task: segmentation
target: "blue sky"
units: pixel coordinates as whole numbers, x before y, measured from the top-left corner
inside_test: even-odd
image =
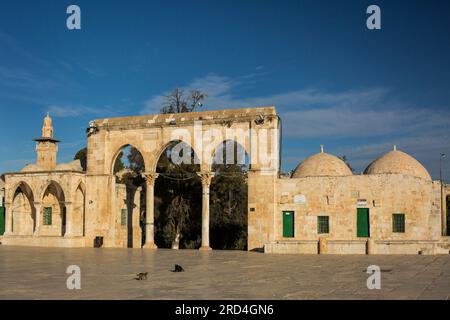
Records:
[[[345,0],[339,1],[199,0],[161,1],[2,1],[0,15],[0,138],[0,172],[14,171],[35,160],[35,148],[32,138],[39,136],[43,117],[48,110],[54,118],[56,137],[61,140],[59,158],[61,162],[71,160],[76,151],[85,145],[85,129],[89,120],[97,118],[159,112],[162,95],[176,87],[205,90],[209,95],[204,109],[214,109],[274,105],[284,120],[283,170],[291,170],[302,159],[319,151],[319,145],[324,143],[326,151],[338,155],[345,154],[355,169],[360,172],[373,160],[396,145],[421,161],[436,179],[439,175],[439,153],[450,153],[450,1],[359,1]],[[82,31],[69,31],[66,27],[66,7],[71,4],[80,5],[82,13]],[[371,4],[380,5],[382,15],[382,30],[370,31],[366,28],[366,8]],[[445,178],[450,179],[450,159],[446,160]]]

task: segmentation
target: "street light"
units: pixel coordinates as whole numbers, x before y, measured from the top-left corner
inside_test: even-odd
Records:
[[[443,184],[442,165],[442,161],[446,156],[446,154],[442,153],[440,155],[440,176],[441,196],[441,213],[442,231],[442,235],[445,236],[447,235],[447,223],[446,218],[444,212],[444,208],[445,202],[443,198]]]

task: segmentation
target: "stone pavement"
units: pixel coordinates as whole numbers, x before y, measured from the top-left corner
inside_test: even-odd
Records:
[[[169,250],[109,249],[66,249],[10,247],[0,246],[0,299],[185,299],[251,299],[437,299],[450,299],[450,255],[440,256],[363,256],[269,255],[236,251],[223,251],[203,252],[190,250],[174,251]],[[68,290],[66,286],[67,275],[66,270],[69,265],[77,265],[81,268],[82,290]],[[366,272],[368,265],[378,265],[382,269],[381,290],[367,290],[366,281],[369,276]],[[148,281],[135,281],[135,275],[141,272],[149,272]],[[176,263],[182,265],[187,272],[181,273],[170,273]]]

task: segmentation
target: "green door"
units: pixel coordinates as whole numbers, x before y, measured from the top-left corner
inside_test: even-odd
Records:
[[[446,212],[447,210],[446,217],[447,226],[446,235],[449,236],[450,236],[450,196],[447,196],[446,201]]]
[[[370,237],[369,215],[369,209],[367,208],[358,208],[357,211],[357,237]]]
[[[288,238],[293,238],[294,236],[294,212],[292,211],[283,211],[283,237]]]
[[[3,235],[5,231],[5,209],[4,207],[0,207],[0,235]]]

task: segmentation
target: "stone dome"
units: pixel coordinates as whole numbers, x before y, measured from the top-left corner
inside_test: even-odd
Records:
[[[322,151],[306,159],[298,165],[293,174],[291,178],[299,178],[317,176],[329,176],[333,177],[342,176],[348,176],[352,175],[352,172],[345,162],[333,155],[326,153]]]
[[[74,161],[67,163],[63,163],[56,166],[55,170],[58,171],[83,171],[80,160],[74,160]]]
[[[422,164],[417,160],[411,156],[404,152],[396,150],[394,147],[394,150],[387,153],[377,159],[370,164],[365,171],[364,174],[402,174],[422,178],[427,180],[431,180],[431,176]]]
[[[35,164],[29,164],[25,166],[21,171],[22,172],[34,172],[43,171],[43,169],[39,166]]]

